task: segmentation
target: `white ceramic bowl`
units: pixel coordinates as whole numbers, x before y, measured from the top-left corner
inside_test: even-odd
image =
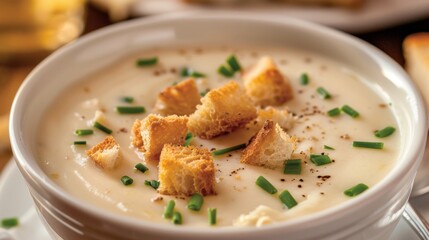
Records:
[[[14,155],[20,170],[26,180],[40,214],[54,232],[64,239],[244,239],[380,239],[387,238],[396,225],[411,191],[412,183],[421,159],[426,140],[427,124],[424,104],[418,92],[400,66],[374,47],[350,36],[327,28],[293,19],[277,19],[269,16],[249,15],[230,13],[196,13],[184,15],[168,15],[132,21],[109,27],[88,35],[52,54],[29,75],[16,97],[12,110],[10,131]],[[211,229],[203,229],[162,225],[116,215],[77,199],[61,189],[43,172],[37,163],[35,152],[35,141],[40,120],[43,114],[51,103],[56,100],[60,93],[76,82],[131,53],[155,46],[170,46],[193,43],[200,44],[253,44],[304,48],[330,57],[344,63],[367,79],[372,79],[371,84],[385,100],[392,103],[392,109],[399,122],[402,144],[398,163],[385,179],[371,189],[365,194],[338,206],[309,216],[260,228],[236,228],[230,227]]]

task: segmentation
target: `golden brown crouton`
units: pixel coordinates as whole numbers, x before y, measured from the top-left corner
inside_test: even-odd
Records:
[[[407,37],[404,42],[403,46],[404,50],[404,54],[406,62],[406,68],[412,79],[417,85],[421,91],[424,98],[428,107],[429,105],[429,42],[429,32],[424,34],[424,33],[419,33],[413,34]]]
[[[273,169],[283,167],[285,160],[289,159],[296,147],[295,144],[295,140],[289,136],[286,132],[284,132],[280,126],[271,120],[267,120],[264,125],[261,129],[251,141],[250,143],[244,150],[241,157],[241,162],[244,163]]]
[[[273,61],[270,57],[262,57],[259,61],[256,66],[255,66],[243,76],[246,93],[255,103],[263,107],[271,105],[280,105],[293,98],[292,88],[291,87],[288,80],[282,75]]]
[[[260,122],[260,128],[264,124],[266,120],[271,120],[275,123],[276,123],[285,130],[291,130],[295,121],[293,117],[286,109],[282,110],[278,110],[274,108],[270,107],[268,107],[264,109],[258,109],[257,115],[258,114],[257,120],[259,124]]]
[[[119,157],[119,151],[120,147],[119,145],[113,137],[114,136],[107,136],[103,141],[94,146],[90,149],[86,151],[86,154],[98,165],[105,169],[113,169],[117,164]]]
[[[186,147],[182,146],[175,146],[167,143],[162,150],[160,158],[159,169],[159,177],[160,185],[158,190],[161,194],[170,195],[180,195],[189,196],[195,193],[199,193],[203,195],[208,195],[215,194],[214,183],[215,185],[215,169],[212,156],[208,149],[199,147],[191,146]]]
[[[256,110],[251,101],[237,83],[232,80],[220,88],[214,89],[209,92],[201,99],[202,104],[197,106],[197,110],[189,118],[188,126],[191,132],[200,137],[206,139],[210,139],[223,134],[231,132],[239,127],[244,125],[256,117]]]
[[[144,153],[145,159],[148,161],[158,161],[163,145],[169,143],[179,145],[184,145],[186,135],[188,130],[187,127],[188,118],[175,115],[164,117],[150,113],[144,120],[136,120],[133,126],[132,135],[133,133],[132,142],[133,146],[137,147],[140,151]]]
[[[181,115],[187,115],[191,114],[195,111],[196,107],[200,102],[201,97],[198,91],[197,87],[193,78],[188,79],[180,82],[176,85],[168,87],[158,94],[157,102],[155,106],[156,111],[163,115],[170,115],[174,114]]]

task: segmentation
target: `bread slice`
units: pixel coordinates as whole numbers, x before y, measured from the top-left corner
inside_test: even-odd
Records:
[[[103,141],[94,146],[90,149],[86,151],[86,154],[98,165],[105,169],[112,169],[118,164],[120,146],[119,145],[116,141],[113,136],[107,136]]]
[[[264,109],[258,109],[257,115],[258,114],[257,120],[259,124],[260,123],[261,127],[266,121],[267,120],[271,120],[275,123],[276,123],[286,131],[292,129],[295,122],[295,120],[293,116],[286,109],[282,110],[278,110],[274,108],[270,107],[268,107]]]
[[[410,35],[406,38],[403,44],[404,54],[406,62],[406,68],[412,79],[417,85],[419,87],[427,106],[429,107],[429,32],[425,33],[418,33]]]
[[[189,78],[173,86],[168,87],[158,94],[157,101],[155,107],[156,111],[162,115],[174,115],[172,114],[181,115],[187,115],[191,114],[196,110],[196,106],[200,103],[200,99],[201,97],[199,93],[195,82],[193,78]]]
[[[281,74],[274,62],[272,58],[265,56],[260,59],[256,65],[247,72],[243,76],[246,93],[256,104],[262,107],[273,105],[280,105],[293,98],[292,88],[291,87],[288,80]]]
[[[220,88],[214,89],[207,93],[201,100],[202,104],[197,106],[197,110],[191,115],[189,117],[188,127],[193,134],[205,139],[210,139],[223,134],[229,133],[251,121],[256,117],[256,108],[237,83],[233,81],[230,81]]]
[[[264,125],[256,135],[251,141],[249,145],[244,149],[241,158],[241,163],[259,166],[272,169],[281,168],[283,167],[285,160],[290,159],[293,152],[296,148],[295,139],[290,137],[286,132],[284,132],[280,126],[271,120],[267,120]]]
[[[167,143],[162,150],[160,158],[159,169],[159,177],[160,185],[158,189],[159,193],[167,195],[176,195],[189,196],[195,193],[199,193],[203,195],[208,195],[215,194],[215,169],[212,156],[208,149],[194,146],[175,146]]]
[[[166,144],[184,145],[186,135],[188,131],[187,126],[188,118],[183,116],[172,115],[165,117],[155,114],[151,114],[142,120],[135,120],[132,131],[132,144],[145,154],[145,160],[150,161],[158,161],[162,149],[165,143]]]

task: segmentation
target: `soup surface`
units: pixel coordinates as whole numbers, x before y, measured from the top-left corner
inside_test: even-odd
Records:
[[[99,208],[140,219],[168,224],[173,224],[162,216],[168,200],[175,199],[176,209],[183,215],[183,225],[209,227],[207,219],[207,208],[217,208],[217,226],[257,226],[278,221],[284,221],[317,212],[337,205],[352,198],[344,194],[345,190],[360,183],[368,185],[370,189],[386,175],[395,163],[399,152],[400,140],[398,131],[386,138],[376,138],[373,131],[390,126],[396,127],[397,123],[388,104],[372,90],[370,82],[342,64],[326,57],[295,49],[209,47],[205,48],[159,49],[145,51],[129,57],[84,79],[63,93],[46,114],[39,134],[38,151],[40,164],[48,176],[60,186],[74,196]],[[195,78],[201,92],[221,86],[233,79],[242,84],[239,72],[233,78],[228,78],[218,74],[217,69],[231,53],[235,55],[244,69],[251,67],[263,56],[271,56],[284,76],[288,78],[293,90],[294,98],[278,108],[288,110],[293,116],[293,123],[286,133],[299,139],[293,156],[303,160],[301,175],[284,174],[282,169],[269,169],[240,163],[241,150],[214,157],[216,172],[216,195],[204,197],[204,203],[201,212],[193,212],[186,208],[188,198],[160,195],[156,190],[145,184],[145,180],[158,180],[158,170],[155,164],[145,163],[141,154],[130,144],[131,129],[135,119],[142,119],[154,111],[157,94],[167,87],[184,79],[181,75],[181,69],[187,67],[204,74],[204,78]],[[102,169],[89,159],[85,151],[103,140],[107,134],[94,128],[93,135],[75,136],[75,129],[90,129],[96,110],[104,111],[106,125],[113,130],[112,134],[120,145],[120,161],[117,167],[111,170]],[[252,127],[243,127],[229,134],[209,140],[193,139],[192,145],[203,146],[209,149],[220,149],[247,142],[259,130]],[[259,176],[264,176],[281,192],[287,189],[299,204],[291,209],[285,207],[276,195],[269,195],[254,183]],[[126,95],[134,98],[132,105],[145,106],[145,114],[118,114],[114,107],[127,104],[119,100]],[[343,112],[339,116],[332,117],[325,113],[330,110],[347,104],[360,113],[359,117],[353,118]],[[384,142],[384,149],[353,148],[353,141]],[[333,160],[330,164],[316,166],[308,158],[310,154],[326,154]],[[152,66],[136,67],[136,59],[157,56],[159,62]],[[142,161],[150,169],[145,173],[138,172],[133,166]],[[119,181],[124,174],[134,179],[133,184],[126,186]],[[317,91],[321,86],[332,95],[329,99],[323,99]],[[302,73],[308,74],[309,80],[307,86],[300,83]],[[88,145],[74,145],[73,141],[85,140]]]

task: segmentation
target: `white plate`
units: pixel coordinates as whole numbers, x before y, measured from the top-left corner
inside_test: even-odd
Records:
[[[38,216],[34,204],[28,191],[23,178],[17,168],[14,161],[10,161],[0,176],[0,219],[8,217],[18,217],[20,221],[19,227],[13,228],[7,231],[7,234],[3,233],[0,228],[0,240],[46,240],[51,238],[45,229],[41,219]],[[412,230],[403,219],[401,219],[390,240],[401,240],[405,239],[410,240],[418,240],[419,238]],[[425,196],[413,201],[413,206],[419,211],[429,220],[429,206],[427,203],[429,200],[429,196]],[[10,237],[5,236],[10,234]]]
[[[232,6],[230,4],[226,6],[222,5],[218,7],[211,7],[196,5],[185,4],[178,0],[137,0],[132,7],[132,14],[136,16],[140,16],[177,11],[202,10],[209,10],[213,11],[220,10],[238,10],[269,14],[278,17],[286,16],[299,18],[319,23],[346,31],[355,33],[376,30],[387,27],[416,20],[420,18],[429,17],[429,0],[367,0],[367,4],[361,9],[353,10],[341,8],[311,6],[290,6],[268,3],[261,1],[252,1],[252,3]]]

